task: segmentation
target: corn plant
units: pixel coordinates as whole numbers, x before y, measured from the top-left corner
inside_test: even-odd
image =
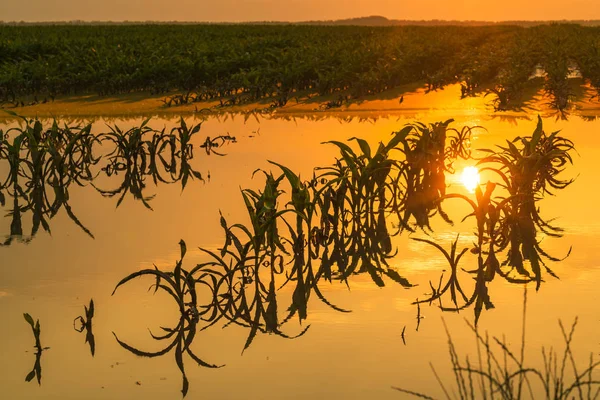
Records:
[[[113,197],[118,196],[117,207],[121,204],[127,194],[131,193],[134,198],[141,201],[146,208],[152,209],[149,202],[154,196],[145,194],[148,179],[152,179],[155,185],[159,182],[166,183],[181,182],[183,191],[190,177],[204,180],[201,173],[191,167],[190,162],[193,158],[193,147],[190,142],[194,134],[200,131],[200,124],[189,127],[182,118],[179,126],[174,128],[168,134],[165,130],[157,131],[148,126],[149,118],[139,126],[124,132],[117,126],[110,127],[111,131],[101,136],[101,140],[111,145],[115,149],[106,155],[107,164],[103,169],[107,176],[122,176],[119,186],[113,189],[106,189],[96,188],[104,197]]]
[[[68,215],[84,232],[93,237],[91,233],[78,219],[70,206],[68,188],[72,183],[81,186],[95,178],[90,168],[98,162],[92,152],[92,148],[97,141],[91,134],[91,126],[60,127],[56,120],[49,129],[45,129],[39,120],[29,120],[22,118],[26,126],[22,129],[17,127],[9,129],[6,133],[0,131],[3,144],[0,148],[0,160],[7,159],[9,166],[9,172],[0,185],[13,200],[13,208],[9,215],[12,219],[10,234],[4,244],[10,244],[13,238],[23,236],[22,215],[28,212],[32,213],[32,224],[31,237],[35,236],[40,227],[50,233],[49,219],[53,218],[59,210],[64,209]],[[1,194],[0,203],[5,204],[5,195]]]
[[[446,280],[443,274],[437,287],[431,284],[432,294],[418,303],[438,301],[441,309],[445,311],[458,311],[473,305],[476,325],[483,309],[493,308],[487,285],[498,275],[510,283],[519,284],[536,281],[536,289],[540,288],[542,280],[542,265],[550,276],[557,277],[544,260],[561,261],[543,250],[537,237],[539,231],[551,237],[562,237],[562,229],[549,223],[540,216],[540,203],[544,195],[566,188],[572,183],[573,179],[563,179],[558,176],[572,160],[571,153],[574,149],[573,143],[556,132],[548,135],[544,132],[541,117],[532,136],[507,141],[507,147],[499,146],[497,150],[483,149],[485,155],[478,163],[483,166],[482,171],[491,170],[501,178],[499,183],[488,182],[484,193],[479,186],[475,192],[475,201],[466,196],[458,194],[446,194],[443,199],[462,199],[472,207],[473,212],[464,218],[474,217],[476,224],[475,235],[477,239],[470,251],[478,256],[475,269],[465,269],[475,279],[475,286],[471,295],[460,285],[458,263],[468,248],[457,252],[457,240],[452,245],[450,253],[437,243],[424,239],[415,239],[433,246],[442,252],[449,264],[451,273]],[[449,293],[453,307],[444,306],[442,297]],[[497,187],[505,191],[501,195],[496,192]],[[503,255],[505,260],[499,261]]]
[[[534,65],[543,61],[541,54],[550,52],[552,37],[559,36],[568,46],[565,54],[570,58],[579,53],[581,38],[596,40],[596,28],[573,25],[556,25],[526,29],[516,26],[347,27],[339,26],[242,26],[178,25],[140,26],[3,26],[0,30],[0,103],[6,107],[18,107],[51,101],[57,96],[69,96],[94,92],[101,96],[128,93],[164,94],[165,107],[211,101],[220,108],[253,102],[269,104],[268,111],[285,106],[294,98],[301,101],[316,96],[332,96],[333,100],[323,108],[344,104],[338,96],[350,96],[353,100],[380,94],[408,83],[420,83],[428,91],[442,90],[448,84],[462,83],[464,96],[474,95],[486,85],[492,85],[500,96],[492,95],[498,109],[517,107]]]
[[[219,368],[220,366],[207,363],[194,354],[190,347],[196,336],[199,321],[206,312],[197,309],[196,281],[191,274],[182,267],[183,260],[187,251],[186,243],[182,239],[180,243],[180,259],[176,262],[173,272],[163,272],[157,268],[138,271],[122,279],[116,286],[113,292],[113,296],[118,288],[135,278],[145,276],[155,277],[155,282],[150,288],[156,293],[159,289],[170,295],[178,305],[180,314],[180,320],[175,328],[161,328],[165,335],[159,336],[150,333],[154,340],[165,341],[171,341],[165,348],[157,352],[148,352],[142,351],[124,342],[113,332],[116,340],[122,347],[136,355],[150,358],[162,356],[174,349],[176,363],[182,375],[182,391],[184,398],[188,391],[189,384],[185,371],[183,361],[183,355],[188,354],[198,365],[209,368]]]
[[[571,152],[575,150],[573,142],[555,132],[547,135],[543,129],[542,119],[538,116],[538,124],[532,136],[519,138],[507,143],[507,147],[499,146],[499,151],[484,149],[489,155],[480,160],[479,164],[484,166],[483,170],[491,170],[501,178],[500,186],[508,192],[510,200],[505,202],[504,213],[500,223],[506,228],[505,237],[509,240],[502,247],[509,247],[506,264],[517,269],[520,274],[529,275],[524,269],[523,261],[528,259],[538,288],[541,282],[541,266],[543,265],[549,273],[554,274],[544,264],[543,257],[553,260],[558,260],[542,250],[536,236],[537,230],[549,236],[558,237],[562,236],[562,229],[545,220],[540,216],[538,203],[544,195],[552,195],[555,191],[564,189],[572,183],[574,179],[563,179],[559,176],[572,161]],[[519,143],[520,148],[514,144]]]
[[[0,177],[0,206],[11,206],[7,216],[11,218],[10,233],[0,245],[10,245],[15,238],[28,242],[42,229],[51,234],[50,221],[59,211],[64,210],[72,221],[93,239],[93,234],[76,215],[70,204],[70,187],[90,185],[106,198],[118,197],[117,206],[130,194],[151,209],[149,201],[154,197],[146,193],[148,184],[180,184],[183,191],[191,178],[204,181],[202,174],[192,166],[194,155],[193,137],[200,131],[201,124],[188,126],[183,119],[169,131],[157,131],[148,126],[149,120],[143,121],[139,127],[124,131],[117,126],[110,126],[110,132],[92,132],[92,125],[61,125],[55,120],[48,126],[38,119],[27,119],[9,111],[12,116],[22,119],[23,125],[6,130],[0,130],[0,162],[7,162],[7,174]],[[207,139],[200,147],[209,154],[225,155],[214,150],[227,143],[235,143],[237,139],[227,134]],[[95,181],[100,174],[106,175],[116,188],[103,188]],[[26,236],[23,219],[29,214],[32,218],[32,226],[30,234]]]
[[[50,348],[46,347],[42,347],[40,339],[41,333],[41,329],[39,319],[34,323],[33,319],[28,313],[24,313],[23,315],[26,321],[30,325],[35,341],[35,348],[36,350],[35,355],[36,357],[33,369],[26,377],[25,380],[29,382],[36,378],[39,385],[41,385],[42,373],[41,360],[42,352]]]
[[[88,306],[84,306],[84,315],[76,317],[73,322],[73,326],[76,332],[82,333],[85,329],[86,334],[85,341],[89,346],[92,357],[95,355],[95,350],[96,346],[95,337],[93,331],[93,327],[94,307],[94,303],[92,298]],[[77,322],[80,323],[78,327],[76,326]]]

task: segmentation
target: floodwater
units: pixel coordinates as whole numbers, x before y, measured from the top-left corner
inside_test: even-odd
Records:
[[[366,120],[257,118],[207,118],[193,141],[195,152],[192,165],[206,180],[190,179],[184,191],[180,184],[146,183],[152,211],[128,194],[117,208],[117,197],[105,198],[90,184],[69,187],[69,203],[77,218],[95,235],[93,239],[77,226],[63,209],[50,221],[51,235],[41,229],[34,238],[16,239],[0,249],[0,396],[5,399],[181,399],[182,377],[174,348],[155,358],[140,357],[119,344],[116,338],[144,352],[158,352],[172,342],[154,340],[148,330],[159,335],[161,327],[175,327],[181,315],[175,301],[162,291],[147,290],[156,281],[151,277],[140,277],[112,292],[119,281],[130,273],[154,266],[170,272],[179,258],[181,238],[188,246],[183,268],[190,268],[208,258],[198,247],[217,251],[226,239],[218,217],[220,211],[229,224],[249,222],[239,188],[260,189],[263,181],[257,169],[278,171],[268,160],[280,162],[309,180],[315,167],[333,164],[338,149],[322,142],[360,137],[372,144],[387,140],[407,123],[444,121],[452,112],[424,110],[411,117],[373,117]],[[350,313],[335,311],[313,295],[308,302],[307,318],[300,322],[297,314],[280,329],[291,337],[310,327],[303,336],[294,339],[259,332],[249,347],[243,351],[251,328],[222,322],[197,333],[190,347],[203,362],[225,366],[215,369],[200,366],[184,352],[182,360],[189,385],[188,399],[294,399],[317,398],[340,399],[402,399],[410,396],[392,389],[392,385],[439,398],[445,397],[431,369],[430,362],[449,392],[456,391],[444,320],[460,358],[468,355],[473,365],[477,359],[476,339],[467,324],[474,321],[473,306],[458,313],[441,311],[435,302],[418,307],[411,303],[431,292],[429,282],[437,283],[442,272],[448,268],[442,254],[433,247],[410,238],[428,238],[448,249],[458,233],[460,245],[469,246],[475,239],[473,218],[460,222],[470,211],[461,200],[446,200],[443,209],[456,222],[452,227],[438,216],[432,217],[432,233],[406,231],[391,240],[398,254],[388,263],[415,287],[405,288],[389,279],[379,288],[366,273],[350,277],[349,282],[318,283],[327,300]],[[574,163],[562,175],[576,179],[572,185],[541,202],[541,214],[565,230],[562,238],[543,237],[543,249],[549,253],[564,260],[547,263],[559,279],[544,272],[542,285],[509,283],[498,277],[489,284],[489,296],[495,307],[481,313],[478,330],[502,339],[503,335],[514,354],[520,354],[525,291],[527,296],[525,364],[543,370],[541,347],[564,349],[559,320],[567,327],[578,317],[572,348],[577,362],[585,369],[591,355],[600,352],[598,307],[600,275],[600,218],[597,164],[600,157],[600,121],[571,116],[568,120],[543,118],[546,132],[558,130],[575,143]],[[451,127],[480,126],[487,128],[473,131],[471,149],[491,148],[517,136],[532,135],[537,122],[535,114],[525,118],[499,118],[476,111],[459,113]],[[40,358],[41,382],[25,379],[36,363],[35,340],[23,312],[40,321],[43,351]],[[93,357],[85,334],[75,330],[91,298],[94,302],[93,332],[96,347]],[[472,196],[458,179],[464,167],[476,164],[473,160],[455,162],[456,175],[447,174],[447,192]],[[200,147],[205,138],[228,134],[237,139],[217,148],[226,155],[206,154]],[[277,293],[281,320],[292,301],[293,289],[287,285]],[[178,120],[152,119],[148,125],[157,128],[178,126]],[[103,177],[94,183],[103,189],[118,187],[118,179]],[[476,268],[477,256],[468,252],[460,265],[467,270]],[[142,119],[110,120],[124,130],[141,123]],[[11,216],[0,220],[2,240],[10,234]],[[94,130],[106,130],[102,117],[94,122]],[[31,215],[24,214],[24,232],[31,228]],[[472,277],[460,271],[465,287],[471,286]],[[8,173],[7,162],[1,162],[0,173]],[[9,212],[10,198],[3,212]]]

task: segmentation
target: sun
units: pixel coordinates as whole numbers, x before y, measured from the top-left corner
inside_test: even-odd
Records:
[[[477,168],[473,166],[469,166],[464,168],[461,176],[461,182],[470,193],[474,193],[475,189],[479,186],[480,182],[480,177],[479,172]]]

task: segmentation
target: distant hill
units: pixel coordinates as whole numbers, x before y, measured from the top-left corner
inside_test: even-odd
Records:
[[[183,21],[122,21],[118,22],[112,21],[59,21],[37,22],[15,21],[6,22],[0,21],[0,25],[17,25],[21,26],[26,25],[140,25],[149,24],[166,25],[170,24],[181,25],[201,24],[220,25],[313,25],[338,26],[440,26],[444,25],[465,26],[482,26],[505,25],[513,25],[526,27],[556,23],[563,23],[578,24],[584,26],[600,26],[600,20],[566,20],[544,21],[526,21],[522,20],[506,21],[498,21],[452,20],[407,20],[389,19],[383,16],[375,16],[370,16],[346,19],[334,20],[321,20],[294,22],[276,21],[221,22]]]
[[[585,26],[600,26],[600,20],[572,20],[550,21],[500,21],[496,22],[488,21],[476,21],[468,20],[464,21],[456,20],[403,20],[391,19],[381,16],[368,16],[363,17],[347,19],[323,21],[310,21],[295,23],[302,25],[343,25],[366,26],[403,26],[407,25],[426,26],[452,25],[465,26],[479,26],[502,25],[532,26],[552,24],[553,23],[568,23],[579,24]]]

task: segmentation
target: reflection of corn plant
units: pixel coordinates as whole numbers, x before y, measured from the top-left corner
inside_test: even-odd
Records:
[[[131,193],[135,199],[141,200],[146,207],[150,209],[149,201],[155,196],[149,196],[144,193],[147,178],[151,178],[155,185],[159,182],[168,183],[180,182],[184,190],[190,177],[203,180],[202,175],[193,169],[189,163],[193,156],[193,147],[190,142],[193,135],[200,130],[200,123],[189,128],[182,118],[179,126],[172,129],[170,133],[166,133],[165,130],[157,131],[148,126],[149,118],[139,126],[124,132],[116,126],[111,128],[111,132],[102,136],[102,140],[111,143],[115,149],[107,155],[108,164],[103,169],[108,176],[124,173],[121,184],[115,189],[105,190],[97,188],[102,195],[109,197],[119,196],[117,206],[121,204],[127,193]],[[161,166],[165,173],[161,173]]]
[[[223,317],[227,322],[251,328],[244,349],[248,348],[259,331],[273,333],[283,337],[289,337],[281,331],[278,313],[278,301],[276,293],[276,277],[284,272],[283,256],[290,254],[290,247],[295,259],[293,268],[287,276],[284,285],[295,280],[296,286],[286,320],[297,312],[301,320],[306,318],[306,304],[311,283],[306,281],[303,259],[304,235],[292,235],[291,240],[280,236],[278,222],[282,216],[290,211],[277,209],[278,199],[281,194],[279,186],[284,176],[276,178],[270,173],[264,173],[266,179],[264,191],[258,192],[246,189],[242,193],[251,222],[251,227],[236,224],[230,227],[221,216],[221,224],[226,234],[226,242],[219,254],[204,249],[213,259],[199,265],[191,272],[200,274],[199,280],[213,291],[212,304],[206,306],[213,309],[217,319],[212,320],[211,325]],[[293,198],[297,201],[304,202],[304,194],[294,193]],[[299,335],[306,333],[307,327]]]
[[[405,185],[401,194],[402,198],[395,210],[400,220],[400,229],[414,230],[408,225],[411,217],[415,219],[416,227],[430,229],[429,218],[437,213],[445,220],[451,223],[449,218],[442,208],[440,200],[446,193],[445,173],[453,171],[452,162],[458,158],[466,159],[470,157],[470,151],[468,147],[472,128],[465,127],[460,131],[448,127],[453,120],[427,125],[417,123],[411,126],[399,149],[406,156],[397,185]]]
[[[488,310],[494,307],[489,295],[487,283],[492,281],[497,273],[514,282],[508,275],[502,273],[499,262],[496,255],[499,238],[498,217],[498,209],[502,209],[502,204],[495,204],[490,200],[496,185],[488,182],[485,193],[478,187],[476,191],[477,204],[465,196],[456,194],[448,194],[444,198],[461,198],[467,201],[473,208],[473,213],[466,217],[475,216],[477,227],[477,243],[472,251],[478,255],[477,268],[466,272],[474,275],[475,285],[472,295],[467,295],[459,281],[458,271],[459,261],[468,249],[464,248],[457,255],[457,247],[458,237],[452,244],[450,254],[441,246],[430,240],[414,238],[412,239],[430,244],[440,250],[448,262],[450,269],[450,275],[445,284],[443,273],[441,277],[437,289],[431,285],[432,293],[430,297],[417,303],[430,303],[438,299],[440,308],[444,311],[458,311],[474,305],[475,321],[476,325],[484,306]],[[454,307],[443,306],[442,298],[449,291]],[[488,247],[484,257],[483,247],[485,243]],[[460,305],[457,296],[460,295]]]
[[[484,191],[477,187],[475,201],[459,194],[447,194],[444,173],[453,170],[452,161],[470,158],[469,139],[472,128],[457,130],[449,127],[450,121],[428,125],[411,125],[394,134],[388,143],[372,148],[364,139],[352,138],[359,150],[341,142],[329,142],[339,149],[340,155],[333,166],[316,169],[311,180],[305,181],[287,167],[272,162],[281,174],[258,170],[264,178],[263,190],[242,189],[242,195],[250,224],[228,224],[222,215],[220,221],[225,234],[225,244],[217,251],[201,249],[210,259],[187,271],[181,268],[186,246],[182,241],[181,258],[172,273],[150,268],[133,274],[120,281],[117,288],[135,277],[147,275],[156,277],[155,290],[164,290],[177,301],[182,318],[177,328],[165,330],[169,339],[175,336],[184,342],[179,349],[187,350],[192,339],[181,332],[191,325],[204,324],[200,329],[206,329],[221,321],[249,329],[243,350],[250,346],[258,333],[272,333],[285,338],[299,337],[308,331],[306,326],[295,336],[287,336],[282,327],[296,315],[301,323],[307,318],[310,297],[315,295],[333,309],[345,312],[324,298],[319,285],[325,281],[339,280],[349,286],[352,276],[366,273],[377,286],[384,286],[386,277],[406,288],[413,286],[387,263],[395,254],[390,238],[406,229],[412,229],[409,224],[414,218],[418,227],[429,228],[429,218],[437,212],[450,221],[441,209],[441,202],[451,198],[463,198],[471,205],[476,222],[477,241],[472,252],[477,254],[477,267],[466,271],[475,278],[475,288],[470,294],[459,279],[459,263],[467,249],[459,251],[456,240],[449,252],[432,240],[414,239],[434,246],[443,253],[451,267],[449,279],[442,277],[429,298],[416,303],[438,301],[444,311],[456,311],[474,306],[476,323],[483,309],[493,308],[487,284],[499,275],[513,284],[542,279],[534,264],[532,249],[545,256],[535,239],[535,229],[557,234],[561,231],[542,220],[536,207],[530,207],[529,202],[537,202],[548,190],[565,188],[571,181],[560,181],[557,176],[571,160],[572,143],[554,133],[549,136],[542,132],[541,121],[532,137],[519,138],[497,151],[490,151],[479,163],[495,171],[502,180],[499,184],[489,183]],[[511,263],[515,246],[523,257],[531,261],[533,276],[523,273],[524,268]],[[283,314],[281,291],[283,287],[291,288],[291,302]],[[398,217],[400,229],[391,235],[386,220],[389,215]],[[210,291],[207,300],[199,299],[196,292],[199,287]],[[494,191],[500,186],[509,194],[503,198]],[[506,250],[508,261],[500,265],[499,256]],[[393,150],[404,156],[397,159],[389,156]],[[124,348],[143,353],[120,341]],[[450,295],[452,305],[446,304],[445,295]]]
[[[204,143],[199,147],[205,149],[207,155],[214,154],[221,156],[225,155],[224,154],[216,152],[214,149],[224,145],[226,143],[236,143],[236,138],[231,136],[228,134],[226,135],[221,135],[213,138],[207,137]]]
[[[504,235],[509,241],[503,245],[509,247],[506,263],[522,274],[529,275],[525,272],[523,260],[529,260],[538,289],[541,282],[541,265],[545,265],[541,257],[556,260],[541,249],[535,234],[538,230],[549,236],[562,237],[562,229],[552,225],[540,216],[538,202],[546,194],[552,195],[554,190],[564,189],[572,183],[572,179],[563,180],[557,176],[573,161],[570,152],[574,150],[574,143],[555,132],[548,135],[544,132],[541,118],[538,118],[538,124],[533,136],[518,138],[513,142],[520,142],[520,149],[512,142],[508,142],[506,147],[499,146],[499,151],[485,150],[490,154],[481,160],[480,164],[493,166],[485,167],[499,175],[502,181],[501,185],[509,194],[510,200],[505,203],[503,217],[499,220],[505,231]],[[547,272],[552,272],[546,267]]]
[[[257,332],[273,333],[286,337],[279,328],[297,314],[301,321],[307,318],[308,302],[312,293],[335,310],[346,311],[330,303],[323,295],[319,287],[319,281],[337,279],[349,284],[350,276],[367,273],[376,285],[384,286],[384,276],[405,287],[413,286],[387,263],[394,254],[385,216],[405,211],[405,189],[411,185],[403,180],[410,175],[419,186],[410,190],[413,198],[437,184],[435,198],[428,203],[414,201],[414,209],[427,209],[426,214],[437,208],[446,187],[429,176],[429,169],[436,167],[436,178],[451,168],[451,162],[458,157],[466,158],[470,155],[466,146],[470,133],[469,127],[459,131],[448,128],[449,122],[430,126],[409,126],[394,135],[390,141],[373,149],[364,139],[352,138],[359,146],[359,153],[343,142],[328,142],[338,147],[341,156],[333,166],[319,169],[310,181],[304,182],[287,167],[274,163],[283,173],[279,177],[264,171],[265,185],[261,192],[245,189],[242,193],[250,221],[250,226],[235,224],[230,227],[222,216],[220,220],[226,235],[226,242],[219,254],[204,250],[213,260],[198,265],[190,274],[201,277],[198,281],[209,287],[213,294],[213,302],[198,308],[212,309],[210,325],[221,319],[250,329],[244,348],[250,346]],[[275,288],[293,284],[292,300],[283,319],[278,316],[281,301]],[[394,149],[409,153],[409,161],[398,161],[389,156]],[[279,208],[284,184],[291,189],[286,207]],[[283,284],[277,285],[276,280],[283,274]],[[433,148],[435,155],[427,157]],[[410,214],[404,223],[407,227]]]
[[[60,128],[56,120],[49,129],[45,129],[39,120],[28,120],[23,118],[26,127],[9,129],[5,134],[1,130],[2,142],[0,149],[0,160],[7,159],[9,166],[8,176],[0,182],[0,193],[4,188],[9,196],[13,198],[11,233],[5,244],[9,244],[13,237],[23,236],[22,214],[31,212],[33,219],[31,238],[37,233],[40,227],[50,233],[49,220],[55,216],[60,209],[64,209],[72,220],[83,230],[92,237],[90,232],[76,217],[69,204],[69,186],[73,183],[81,186],[95,177],[89,168],[99,161],[92,155],[92,147],[98,141],[91,133],[91,125]],[[1,194],[0,203],[5,204],[5,195]]]
[[[174,349],[176,363],[182,375],[182,392],[184,397],[186,396],[189,388],[189,382],[186,375],[183,360],[183,355],[186,354],[200,366],[211,368],[220,368],[221,366],[210,364],[202,360],[192,351],[191,346],[195,338],[197,331],[197,321],[191,314],[182,315],[176,327],[174,328],[160,327],[164,334],[163,336],[151,334],[152,338],[158,341],[170,341],[168,345],[161,350],[156,352],[148,352],[140,350],[122,341],[113,333],[118,343],[125,349],[138,356],[152,358],[162,356]]]
[[[95,355],[95,337],[92,330],[93,326],[92,324],[92,320],[94,316],[94,303],[92,298],[88,306],[84,306],[85,316],[80,316],[76,317],[73,323],[74,328],[77,332],[82,333],[85,329],[86,333],[85,343],[89,343],[90,350],[92,357]],[[79,327],[76,326],[76,322],[79,322]]]
[[[113,295],[120,286],[137,277],[146,276],[155,277],[156,281],[151,287],[156,293],[159,289],[170,295],[177,303],[181,316],[179,322],[175,328],[160,328],[166,333],[162,336],[157,336],[151,333],[152,338],[160,341],[171,340],[170,344],[158,352],[145,352],[133,347],[122,341],[114,334],[117,341],[122,347],[139,356],[148,357],[156,357],[161,356],[175,349],[175,357],[177,365],[181,372],[183,381],[182,392],[184,396],[187,394],[189,383],[184,369],[183,354],[187,353],[198,365],[210,368],[218,368],[219,366],[207,363],[196,356],[190,347],[196,335],[199,321],[207,313],[197,309],[196,281],[191,274],[181,267],[187,250],[184,240],[179,242],[181,251],[180,260],[176,263],[173,272],[163,272],[157,268],[138,271],[122,279],[116,286]]]
[[[485,305],[486,310],[493,307],[488,293],[487,282],[491,282],[497,274],[510,283],[524,283],[535,281],[539,290],[542,279],[542,265],[550,275],[555,276],[543,260],[560,261],[543,251],[537,238],[538,230],[548,236],[562,237],[562,230],[546,221],[539,215],[539,201],[552,191],[566,188],[573,180],[562,180],[558,176],[572,160],[570,153],[574,148],[572,142],[554,133],[547,135],[543,130],[541,118],[532,137],[518,138],[497,150],[482,150],[488,154],[480,162],[486,170],[494,171],[502,179],[500,184],[488,182],[484,193],[479,186],[476,190],[476,202],[461,194],[446,194],[443,199],[459,198],[468,202],[474,211],[466,217],[475,217],[477,241],[471,251],[478,256],[476,269],[466,271],[474,275],[475,287],[472,295],[467,295],[459,282],[458,263],[466,248],[456,257],[456,242],[453,243],[451,253],[447,253],[440,245],[429,240],[417,239],[438,248],[445,256],[451,268],[450,277],[444,282],[443,274],[437,288],[432,285],[432,296],[418,303],[438,301],[443,310],[460,310],[474,304],[476,324]],[[449,291],[454,307],[450,308],[442,304],[442,297]],[[508,195],[503,197],[495,193],[496,186],[505,189]],[[501,263],[498,256],[506,251],[506,260]]]
[[[206,251],[214,260],[201,264],[193,272],[203,274],[202,282],[212,289],[214,314],[233,323],[242,325],[251,329],[245,347],[251,344],[257,332],[271,332],[285,337],[279,327],[297,313],[301,322],[307,317],[308,300],[313,292],[326,304],[339,311],[346,311],[332,304],[324,297],[319,288],[319,281],[337,279],[349,284],[351,275],[367,273],[376,285],[384,286],[384,276],[405,287],[413,286],[387,263],[394,254],[385,216],[404,212],[406,199],[405,191],[410,185],[404,181],[409,174],[420,186],[410,190],[413,197],[433,186],[428,180],[429,169],[435,167],[438,177],[451,168],[451,161],[459,157],[466,158],[470,155],[466,145],[471,131],[468,127],[459,132],[449,128],[447,123],[427,126],[409,126],[394,135],[387,144],[381,143],[375,150],[364,140],[356,138],[350,139],[357,142],[360,152],[341,142],[328,142],[338,147],[341,156],[333,166],[317,169],[312,181],[304,182],[285,166],[273,163],[284,173],[278,177],[265,172],[265,186],[263,191],[257,192],[247,189],[242,191],[251,224],[247,226],[236,224],[229,227],[222,217],[221,223],[226,232],[226,242],[220,254]],[[281,320],[276,312],[281,301],[276,294],[276,278],[285,272],[283,286],[293,284],[292,302],[285,317]],[[442,183],[432,200],[428,203],[414,201],[414,209],[426,209],[425,214],[439,207],[438,203],[445,188]],[[290,200],[283,210],[278,207],[284,182],[291,189]],[[414,166],[407,162],[392,159],[389,155],[394,149],[409,153]],[[434,156],[426,156],[433,149],[437,151]],[[281,234],[282,227],[288,234]]]
[[[202,174],[190,165],[194,157],[193,137],[200,129],[200,124],[188,126],[183,119],[169,132],[152,130],[145,120],[139,127],[124,131],[117,126],[110,127],[109,133],[92,133],[92,125],[78,126],[59,125],[56,120],[48,127],[40,120],[22,118],[25,126],[12,128],[5,132],[0,129],[0,162],[7,162],[6,176],[0,176],[0,206],[5,206],[8,202],[12,207],[8,214],[11,219],[10,234],[3,244],[8,245],[16,238],[22,238],[24,234],[23,219],[26,214],[32,213],[32,225],[30,237],[23,240],[30,241],[41,228],[50,233],[50,220],[61,210],[65,210],[70,219],[89,235],[94,237],[75,214],[69,202],[71,185],[83,186],[90,184],[106,197],[119,196],[117,206],[121,203],[127,194],[131,193],[135,199],[140,199],[146,207],[151,208],[148,201],[153,197],[146,194],[146,186],[150,180],[154,185],[180,183],[183,191],[191,178],[204,180]],[[235,138],[229,135],[222,135],[206,141],[201,147],[209,154],[219,154],[214,149],[226,143],[235,143]],[[122,178],[115,189],[102,189],[94,181],[101,172],[114,181]],[[99,167],[100,161],[106,161],[105,166]],[[108,147],[104,153],[97,152]]]
[[[319,175],[314,179],[314,183],[323,182],[323,187],[315,192],[315,197],[321,216],[320,226],[314,231],[318,242],[323,246],[322,265],[325,275],[330,280],[332,276],[331,268],[335,263],[339,270],[339,279],[346,281],[352,274],[367,272],[378,286],[383,286],[382,274],[405,286],[412,286],[395,271],[388,267],[387,259],[394,256],[385,216],[396,203],[399,189],[394,177],[402,167],[399,162],[389,157],[389,153],[405,139],[411,127],[408,127],[399,132],[385,145],[381,143],[374,152],[365,140],[352,137],[359,145],[360,153],[356,153],[349,145],[339,142],[327,142],[338,146],[341,156],[334,166],[322,169]]]
[[[41,365],[41,361],[42,351],[49,348],[43,348],[40,341],[41,330],[39,320],[39,318],[35,323],[32,317],[27,313],[23,314],[26,321],[31,327],[35,339],[36,357],[34,366],[31,372],[26,376],[25,380],[29,382],[36,378],[39,385],[41,385],[42,371]]]
[[[106,174],[110,176],[124,171],[123,181],[118,188],[111,190],[104,190],[98,189],[101,194],[105,196],[110,197],[120,194],[117,206],[119,206],[127,193],[131,192],[134,198],[141,200],[146,207],[152,209],[148,203],[153,197],[144,196],[143,191],[145,187],[145,173],[147,169],[151,167],[152,159],[147,155],[152,153],[160,143],[157,139],[150,142],[143,139],[146,134],[155,134],[154,130],[147,126],[148,118],[141,125],[126,132],[121,131],[118,127],[111,127],[111,131],[103,137],[103,141],[111,142],[115,149],[108,156],[109,163],[105,168]]]

